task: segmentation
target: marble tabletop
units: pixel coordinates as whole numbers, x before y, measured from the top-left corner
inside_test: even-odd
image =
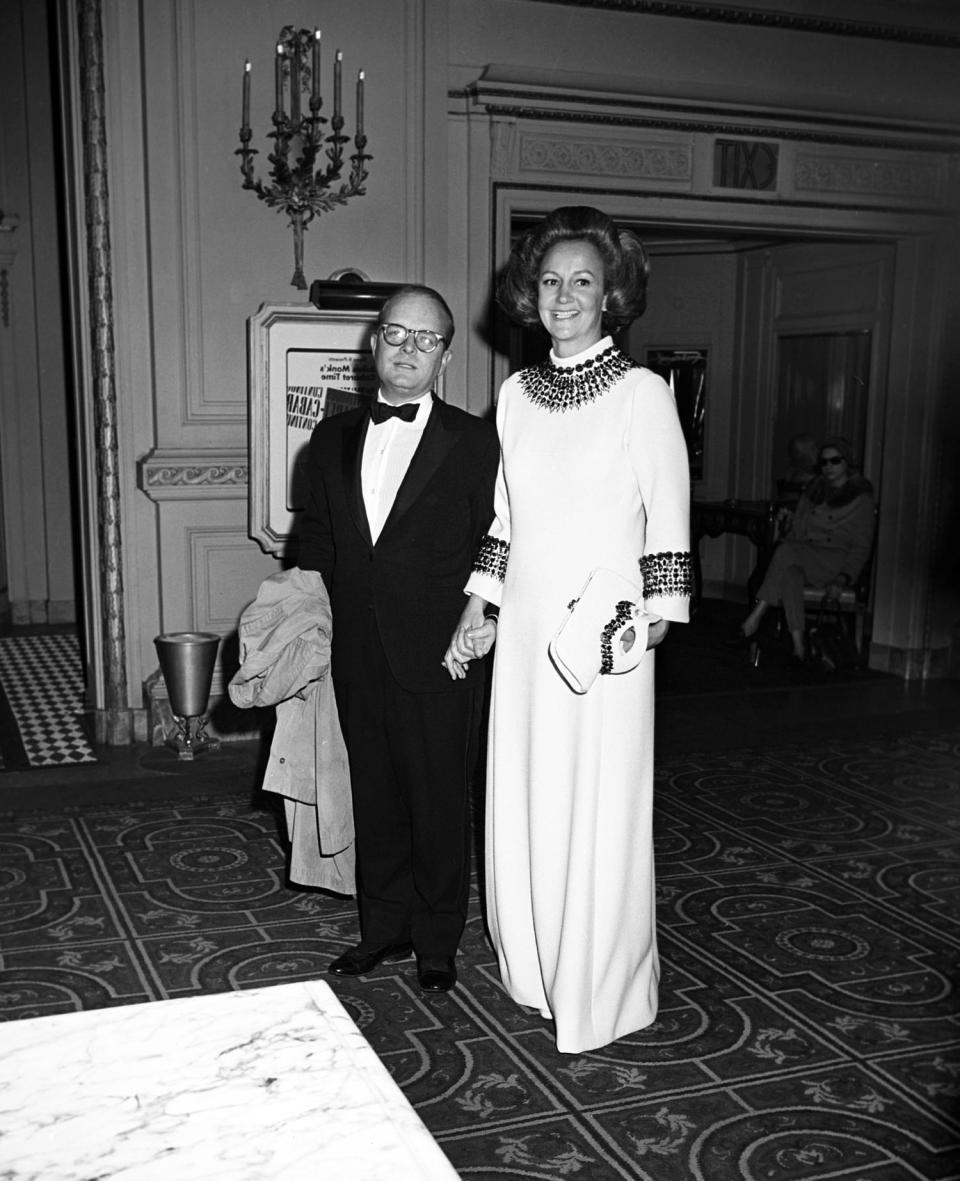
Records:
[[[329,987],[324,982],[303,982],[220,994],[50,1016],[0,1024],[0,1176],[6,1181],[90,1181],[94,1178],[260,1181],[317,1178],[351,1181],[457,1181],[455,1171]]]

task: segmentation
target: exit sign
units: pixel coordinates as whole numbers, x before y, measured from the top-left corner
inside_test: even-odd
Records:
[[[713,182],[715,186],[742,190],[775,191],[777,186],[778,156],[778,143],[751,140],[717,139],[714,148],[714,175]]]

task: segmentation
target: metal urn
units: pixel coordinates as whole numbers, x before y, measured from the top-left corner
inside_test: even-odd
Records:
[[[178,733],[166,744],[174,748],[180,760],[191,760],[203,752],[219,750],[220,741],[205,734],[206,713],[214,668],[220,641],[219,634],[205,632],[181,632],[158,635],[154,640],[164,681],[167,689],[171,710],[177,721]]]

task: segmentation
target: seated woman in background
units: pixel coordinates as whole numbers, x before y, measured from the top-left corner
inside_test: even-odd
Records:
[[[805,660],[803,586],[823,588],[828,598],[835,598],[855,582],[869,556],[875,524],[873,490],[869,481],[855,473],[851,448],[847,439],[835,437],[822,442],[819,452],[820,475],[804,489],[784,536],[776,548],[758,592],[756,603],[740,628],[741,642],[746,642],[757,633],[762,618],[770,606],[782,602],[796,660]]]

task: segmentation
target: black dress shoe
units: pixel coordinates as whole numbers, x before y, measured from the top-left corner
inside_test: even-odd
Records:
[[[363,951],[358,947],[352,948],[335,959],[327,966],[328,973],[343,976],[356,976],[365,974],[381,963],[396,963],[406,959],[413,953],[412,943],[391,944],[372,951]]]
[[[457,974],[453,957],[421,957],[418,962],[418,978],[421,989],[427,992],[446,992],[453,988],[457,979]]]

